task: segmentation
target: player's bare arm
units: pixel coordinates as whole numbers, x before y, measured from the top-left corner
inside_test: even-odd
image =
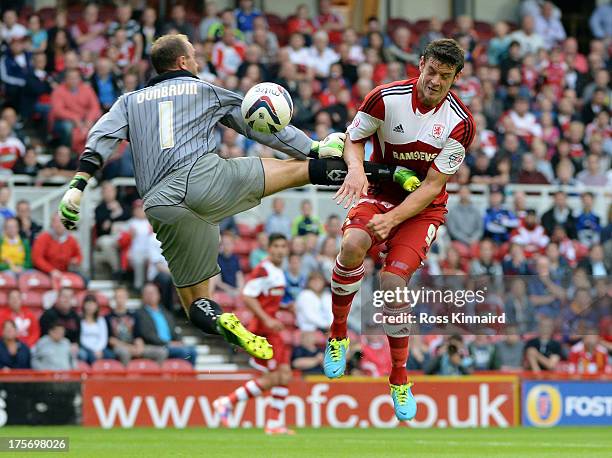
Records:
[[[343,157],[348,169],[344,182],[337,192],[334,197],[338,205],[345,204],[344,208],[347,208],[359,200],[360,196],[367,193],[368,183],[367,177],[364,168],[364,159],[365,155],[364,144],[360,142],[354,142],[347,137],[344,148],[344,155]]]
[[[248,309],[262,322],[269,328],[274,331],[282,331],[284,328],[283,324],[278,320],[272,317],[264,311],[259,302],[256,298],[244,295],[242,297]]]
[[[425,179],[422,183],[420,187],[406,197],[402,203],[387,213],[374,215],[371,220],[368,227],[382,240],[387,238],[392,229],[404,221],[416,215],[432,203],[434,199],[440,192],[446,183],[450,176],[442,173],[431,167]]]

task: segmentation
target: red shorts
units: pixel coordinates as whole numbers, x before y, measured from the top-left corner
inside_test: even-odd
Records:
[[[272,359],[267,360],[251,357],[249,363],[254,368],[263,372],[270,372],[276,370],[281,364],[289,365],[291,356],[291,347],[286,344],[280,333],[267,331],[258,330],[252,332],[260,336],[266,337],[268,341],[273,347],[273,355]]]
[[[383,241],[378,240],[367,226],[374,214],[385,214],[395,206],[371,197],[361,199],[355,207],[350,210],[342,227],[343,231],[349,228],[358,228],[367,232],[371,237],[372,245],[368,253],[376,258],[378,256],[384,259],[383,271],[390,272],[402,277],[406,280],[419,268],[436,236],[438,228],[444,221],[447,210],[445,205],[428,207],[420,213],[397,226],[393,229],[387,239]]]

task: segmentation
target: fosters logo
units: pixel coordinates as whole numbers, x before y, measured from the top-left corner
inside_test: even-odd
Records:
[[[553,426],[557,424],[561,418],[562,414],[562,398],[558,389],[551,385],[543,384],[539,384],[530,388],[527,394],[526,403],[526,414],[529,422],[535,426]]]

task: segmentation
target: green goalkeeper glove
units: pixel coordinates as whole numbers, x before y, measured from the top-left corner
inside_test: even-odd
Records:
[[[313,141],[311,148],[311,154],[320,159],[340,158],[343,156],[344,144],[346,137],[345,133],[336,132],[328,135],[326,138],[321,141]]]
[[[87,184],[87,179],[84,177],[76,174],[70,182],[69,188],[64,195],[59,205],[58,212],[62,223],[66,229],[71,230],[76,229],[76,224],[80,218],[80,204],[83,192]]]
[[[420,180],[417,176],[415,172],[407,168],[401,166],[397,166],[394,173],[393,177],[393,181],[401,185],[404,190],[408,192],[412,192],[416,190],[421,184]]]

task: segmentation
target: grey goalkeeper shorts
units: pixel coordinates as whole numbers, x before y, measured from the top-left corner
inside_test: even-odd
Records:
[[[162,253],[168,263],[174,284],[178,287],[186,287],[195,285],[216,275],[220,270],[217,261],[219,246],[219,223],[222,219],[259,205],[264,192],[264,172],[261,158],[248,158],[224,159],[215,154],[210,153],[202,156],[190,167],[185,167],[171,173],[145,195],[144,200],[145,212],[161,245]]]

